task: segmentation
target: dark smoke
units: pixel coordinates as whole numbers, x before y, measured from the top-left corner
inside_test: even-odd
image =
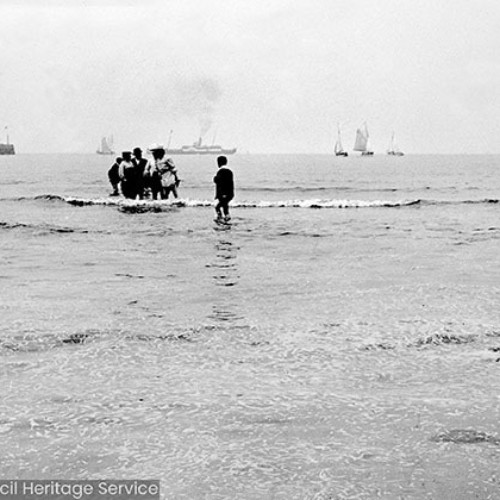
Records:
[[[222,95],[222,91],[217,81],[213,79],[204,77],[181,80],[176,87],[176,101],[174,104],[174,110],[177,114],[194,117],[198,120],[200,128],[200,136],[203,137],[214,124],[216,112],[216,107]]]

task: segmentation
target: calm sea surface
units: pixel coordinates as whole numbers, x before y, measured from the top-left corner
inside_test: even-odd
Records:
[[[214,157],[175,157],[181,179],[180,203],[132,202],[108,198],[107,172],[112,158],[95,155],[21,155],[0,158],[0,438],[0,475],[4,478],[160,478],[163,499],[498,499],[500,494],[500,156],[387,156],[336,158],[324,155],[236,155],[228,159],[237,183],[231,225],[214,224],[212,177],[216,170]]]

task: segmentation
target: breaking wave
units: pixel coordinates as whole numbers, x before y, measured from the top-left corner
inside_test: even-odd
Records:
[[[337,186],[331,185],[329,186],[313,186],[309,187],[299,186],[242,186],[238,187],[238,191],[247,192],[271,192],[275,193],[284,192],[310,193],[311,192],[342,191],[359,192],[392,192],[403,191],[403,189],[390,187],[386,188],[381,187],[369,188],[365,188],[346,186]],[[405,191],[409,191],[407,188]]]
[[[451,200],[441,199],[425,199],[375,200],[313,198],[305,198],[307,199],[289,199],[268,201],[264,200],[257,201],[253,200],[232,201],[230,206],[238,208],[354,208],[377,207],[401,207],[417,205],[428,206],[434,206],[500,204],[500,199],[494,198]],[[31,197],[24,197],[0,198],[0,202],[5,201],[44,201],[61,202],[76,206],[104,206],[121,207],[125,210],[136,207],[139,211],[160,211],[177,207],[207,207],[215,205],[213,200],[191,199],[187,198],[174,200],[129,200],[117,197],[90,198],[71,196],[64,196],[53,194],[45,194]]]
[[[237,208],[352,208],[379,207],[399,207],[416,205],[420,203],[420,199],[410,200],[398,200],[394,201],[384,200],[351,200],[347,199],[343,200],[337,199],[299,199],[295,200],[261,201],[236,201],[231,202],[231,206]],[[159,211],[163,208],[167,209],[174,207],[210,207],[214,205],[214,201],[210,200],[185,199],[169,200],[130,200],[119,198],[84,198],[53,195],[43,195],[35,197],[36,200],[59,201],[75,206],[108,206],[124,208],[134,207]]]

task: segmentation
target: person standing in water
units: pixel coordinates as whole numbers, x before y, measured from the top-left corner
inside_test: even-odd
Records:
[[[121,187],[122,193],[125,198],[131,199],[135,199],[137,194],[136,185],[136,169],[134,163],[132,162],[131,151],[123,151],[121,157],[122,157],[122,161],[119,168],[119,174],[121,181]]]
[[[179,185],[180,181],[178,177],[174,162],[170,157],[162,163],[160,168],[162,177],[161,179],[162,189],[162,193],[161,195],[162,199],[168,199],[171,192],[173,194],[174,198],[178,198],[177,189]]]
[[[120,194],[119,191],[120,178],[119,171],[120,165],[122,161],[122,157],[116,157],[115,161],[108,171],[108,178],[111,185],[114,191],[109,196],[117,196]]]
[[[172,192],[173,196],[177,199],[177,188],[180,182],[174,162],[171,158],[165,159],[165,149],[162,145],[154,144],[147,149],[153,154],[153,159],[146,168],[146,176],[149,180],[153,199],[157,199],[159,195],[161,199],[168,199],[169,193]]]
[[[147,148],[154,158],[149,161],[145,171],[145,178],[151,190],[152,198],[154,200],[161,198],[163,188],[161,181],[162,180],[161,167],[164,161],[165,149],[162,145],[156,143]]]
[[[232,171],[227,166],[227,157],[222,156],[217,157],[218,170],[213,180],[215,184],[215,199],[218,200],[215,208],[218,220],[222,219],[222,214],[223,212],[225,221],[230,220],[229,207],[229,202],[234,198],[234,180]]]
[[[133,149],[133,161],[136,171],[136,193],[140,200],[145,197],[145,174],[146,168],[148,164],[148,160],[142,156],[142,150],[138,147]]]

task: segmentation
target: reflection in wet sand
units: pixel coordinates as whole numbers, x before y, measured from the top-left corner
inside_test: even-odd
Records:
[[[216,241],[214,245],[215,253],[213,261],[209,266],[212,272],[212,276],[213,282],[216,286],[215,299],[209,318],[218,322],[231,323],[238,321],[243,317],[234,309],[238,309],[233,298],[234,289],[238,284],[240,277],[237,261],[237,252],[240,248],[232,241],[231,232],[231,226],[222,226],[215,229],[217,237]]]

